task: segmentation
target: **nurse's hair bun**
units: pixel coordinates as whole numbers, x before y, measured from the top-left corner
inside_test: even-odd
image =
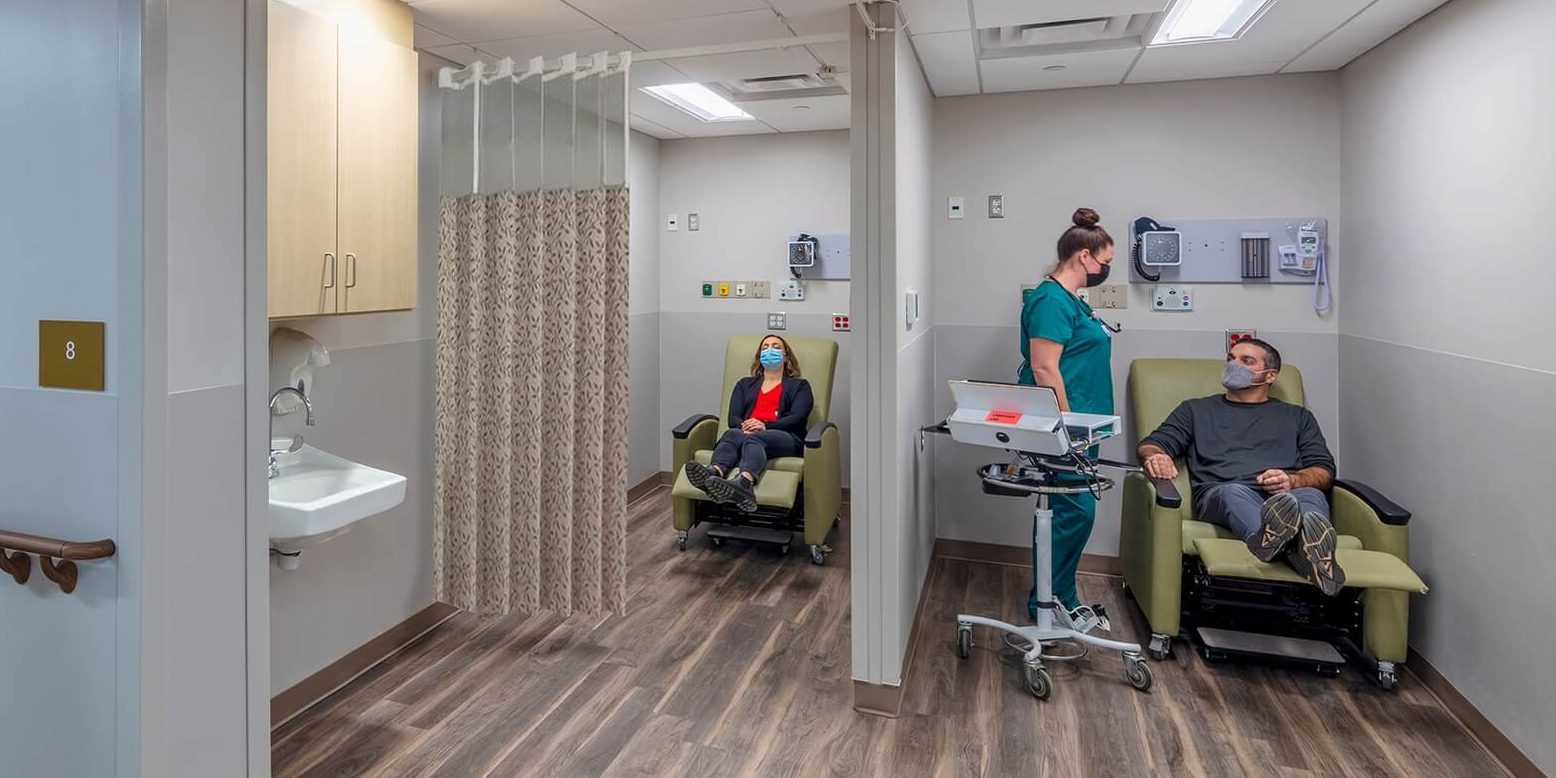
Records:
[[[1101,221],[1099,214],[1093,209],[1083,207],[1076,210],[1072,217],[1073,224],[1077,227],[1088,229],[1096,227]]]

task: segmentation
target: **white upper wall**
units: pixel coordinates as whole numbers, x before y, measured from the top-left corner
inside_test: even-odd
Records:
[[[897,315],[899,348],[918,338],[933,326],[934,266],[932,259],[933,194],[935,182],[932,167],[932,119],[934,99],[924,79],[919,62],[906,35],[897,35],[895,86],[894,139],[896,155],[895,178]],[[905,294],[909,289],[919,292],[919,322],[906,327]]]
[[[660,269],[657,232],[659,187],[660,143],[656,138],[635,131],[630,135],[628,184],[630,197],[629,308],[632,314],[650,313],[660,311]]]
[[[671,312],[755,313],[770,310],[822,314],[848,311],[848,281],[806,281],[806,301],[780,303],[776,298],[778,284],[787,278],[786,243],[796,233],[849,234],[849,141],[847,131],[822,132],[661,141],[659,211],[655,219],[659,245],[661,311]],[[700,294],[703,281],[714,280],[770,280],[773,300],[704,299]],[[671,213],[681,216],[680,230],[668,233],[664,217]],[[699,213],[700,231],[688,231],[687,214]]]
[[[1094,207],[1120,246],[1111,284],[1130,279],[1126,254],[1132,220],[1146,215],[1168,224],[1175,219],[1318,215],[1330,219],[1330,251],[1337,267],[1347,260],[1340,229],[1339,77],[1330,73],[948,98],[935,103],[935,229],[937,324],[1014,326],[1023,282],[1038,282],[1054,263],[1055,244],[1077,206]],[[1131,283],[1129,308],[1106,314],[1130,328],[1214,330],[1249,326],[1272,331],[1335,332],[1335,319],[1315,316],[1308,286],[1196,285],[1196,311],[1171,315],[1147,310],[1148,283]],[[956,221],[946,219],[946,197],[965,196],[966,218]],[[986,196],[1005,194],[1005,219],[986,218]],[[1344,287],[1334,297],[1338,309]]]

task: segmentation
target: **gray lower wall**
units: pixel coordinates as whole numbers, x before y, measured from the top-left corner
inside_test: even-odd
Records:
[[[406,497],[400,506],[359,523],[349,532],[302,553],[300,569],[288,572],[271,567],[272,693],[280,692],[330,664],[433,602],[431,569],[434,389],[434,341],[415,341],[334,351],[326,379],[318,382],[314,396],[318,426],[303,428],[298,413],[275,420],[276,435],[303,432],[309,444],[343,457],[407,476]]]
[[[635,313],[629,319],[629,367],[630,371],[628,488],[633,487],[661,471],[660,448],[668,448],[668,427],[660,421],[660,313]]]
[[[694,413],[722,413],[728,406],[728,396],[721,396],[726,342],[729,335],[739,333],[766,333],[766,313],[665,312],[659,314],[658,364],[661,384],[660,403],[659,460],[662,471],[670,470],[671,446],[669,430]],[[789,312],[785,335],[835,339],[840,345],[830,418],[839,428],[842,440],[843,484],[849,484],[850,418],[850,333],[832,333],[830,314],[798,314]]]
[[[1412,598],[1411,642],[1475,705],[1542,768],[1556,767],[1556,745],[1550,738],[1556,707],[1549,667],[1549,626],[1556,622],[1555,576],[1551,573],[1556,546],[1552,509],[1539,490],[1550,474],[1550,442],[1556,439],[1556,415],[1548,411],[1556,388],[1556,374],[1344,334],[1340,341],[1342,423],[1350,430],[1346,474],[1372,485],[1413,512],[1410,524],[1411,564],[1433,590],[1425,597]]]
[[[236,384],[172,393],[168,397],[169,472],[176,487],[168,489],[169,606],[168,643],[168,748],[171,776],[241,775],[245,766],[247,709],[246,616],[241,604],[246,600],[245,575],[247,541],[242,496],[245,489],[244,386]]]
[[[936,485],[928,435],[920,447],[919,429],[943,418],[935,415],[936,327],[921,330],[916,339],[908,342],[898,351],[896,362],[897,377],[898,471],[899,508],[903,523],[899,565],[900,589],[898,604],[902,610],[899,622],[901,646],[907,651],[922,586],[927,575],[937,533]]]
[[[1028,501],[984,495],[973,473],[978,466],[1002,459],[1002,451],[958,444],[943,436],[934,436],[930,444],[935,476],[936,523],[939,537],[1016,546],[1030,545],[1032,507]],[[935,417],[944,418],[954,408],[946,381],[967,378],[1012,382],[1017,370],[1019,331],[1016,327],[937,325],[935,331]],[[1101,457],[1132,462],[1134,443],[1150,430],[1137,430],[1130,418],[1126,392],[1129,363],[1135,358],[1222,358],[1223,331],[1126,330],[1114,336],[1113,355],[1116,412],[1125,418],[1127,434],[1102,445]],[[1338,342],[1333,333],[1260,332],[1281,351],[1285,361],[1302,369],[1309,407],[1314,411],[1342,470],[1347,473],[1351,459],[1341,445],[1343,425],[1339,416]],[[1116,490],[1103,495],[1087,553],[1117,555],[1121,494]]]

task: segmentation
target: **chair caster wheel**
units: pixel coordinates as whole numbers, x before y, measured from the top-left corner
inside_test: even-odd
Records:
[[[1164,635],[1153,635],[1148,645],[1147,650],[1152,659],[1159,661],[1164,661],[1170,657],[1172,652],[1171,641],[1170,636]]]
[[[791,548],[789,544],[785,544],[778,547],[779,552],[780,556],[786,556],[790,553]]]
[[[827,547],[819,545],[811,545],[810,550],[812,563],[819,566],[824,564],[827,551]]]
[[[1397,675],[1395,671],[1391,670],[1379,670],[1376,677],[1376,681],[1380,688],[1386,691],[1394,691],[1397,687]]]
[[[958,657],[964,660],[970,658],[972,645],[972,629],[970,624],[958,624],[958,632],[956,650]]]
[[[1154,675],[1148,664],[1138,655],[1125,654],[1126,675],[1130,684],[1136,689],[1143,692],[1151,690],[1154,680]]]
[[[1041,666],[1025,665],[1024,670],[1025,679],[1030,693],[1038,699],[1046,701],[1051,697],[1052,689],[1052,683],[1051,678],[1046,668]]]
[[[678,550],[683,552],[687,549],[688,539],[688,533],[684,532],[678,532],[677,535],[676,543]]]
[[[839,527],[841,522],[841,515],[835,515],[831,526],[835,529]]]
[[[710,541],[714,548],[722,548],[726,542],[722,538],[716,537],[711,537]]]

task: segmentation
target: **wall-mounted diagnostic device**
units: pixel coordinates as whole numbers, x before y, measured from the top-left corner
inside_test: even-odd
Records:
[[[786,266],[793,278],[809,280],[848,280],[850,276],[849,236],[799,233],[786,242]]]
[[[1171,227],[1164,226],[1146,216],[1135,220],[1133,227],[1134,238],[1131,248],[1131,257],[1136,273],[1143,278],[1152,282],[1161,280],[1161,271],[1148,268],[1176,267],[1182,264],[1183,250],[1182,235]]]

